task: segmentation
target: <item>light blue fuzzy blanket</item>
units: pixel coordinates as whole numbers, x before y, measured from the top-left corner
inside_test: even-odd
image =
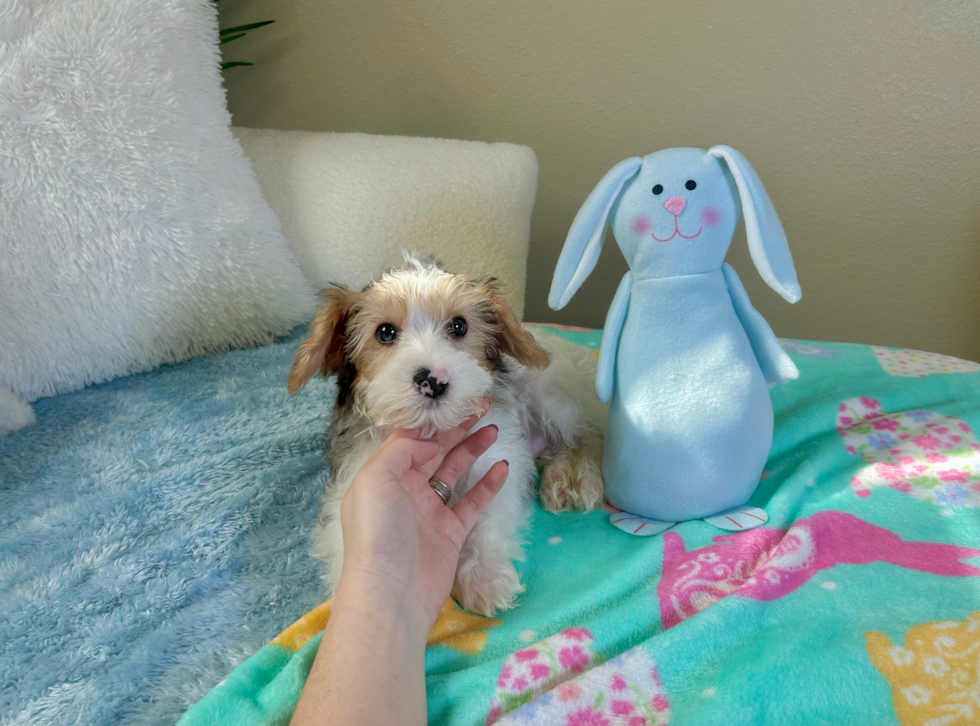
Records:
[[[264,348],[196,359],[36,403],[37,425],[0,439],[0,724],[170,724],[229,672],[287,624],[319,603],[324,592],[315,561],[308,554],[307,537],[317,513],[325,463],[320,454],[334,387],[322,381],[313,382],[309,394],[289,399],[284,381],[300,333]]]

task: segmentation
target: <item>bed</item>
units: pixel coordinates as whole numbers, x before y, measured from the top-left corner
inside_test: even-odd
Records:
[[[536,508],[520,572],[526,588],[517,608],[487,620],[447,603],[431,635],[426,664],[430,724],[465,724],[970,724],[980,720],[980,442],[980,365],[940,355],[872,346],[783,340],[802,377],[772,391],[777,426],[771,458],[751,504],[766,509],[770,522],[756,530],[727,535],[701,521],[683,523],[659,536],[634,538],[610,525],[610,511],[553,515]],[[0,440],[0,571],[6,589],[0,604],[0,723],[287,724],[330,611],[307,543],[327,471],[320,449],[334,392],[332,382],[316,381],[301,395],[288,398],[282,381],[302,329],[271,346],[201,358],[36,403],[37,425]],[[556,334],[597,350],[600,331],[551,327]]]

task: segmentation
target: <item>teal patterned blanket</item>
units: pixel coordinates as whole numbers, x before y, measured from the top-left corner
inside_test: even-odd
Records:
[[[493,620],[472,616],[448,601],[430,637],[426,666],[430,724],[552,724],[556,726],[794,724],[980,724],[980,516],[980,365],[935,354],[861,345],[813,343],[786,340],[781,342],[801,371],[799,380],[772,390],[777,425],[770,460],[751,504],[767,510],[769,523],[749,532],[725,534],[702,521],[685,522],[653,538],[632,537],[610,526],[608,512],[553,515],[537,509],[528,535],[527,560],[518,566],[526,590],[517,607]],[[328,602],[308,614],[245,662],[184,716],[182,724],[287,724],[330,611]],[[601,332],[563,328],[559,335],[595,349]]]

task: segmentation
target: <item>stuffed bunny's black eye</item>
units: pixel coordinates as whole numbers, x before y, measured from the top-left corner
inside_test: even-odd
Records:
[[[652,193],[655,195],[659,195],[663,192],[664,188],[661,184],[655,184],[652,189]]]
[[[397,331],[394,326],[388,323],[380,324],[376,331],[376,336],[379,342],[383,344],[391,344],[397,337]]]
[[[460,317],[455,317],[450,323],[450,334],[455,337],[460,338],[464,337],[467,331],[467,324],[464,318]]]
[[[688,190],[693,190],[697,187],[697,183],[693,180],[688,180],[685,184],[685,188]]]

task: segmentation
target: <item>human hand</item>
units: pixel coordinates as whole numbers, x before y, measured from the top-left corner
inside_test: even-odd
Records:
[[[500,460],[450,509],[428,485],[433,476],[453,488],[461,475],[497,440],[497,427],[490,425],[466,436],[481,416],[473,416],[454,428],[437,434],[431,439],[422,439],[420,430],[398,430],[387,439],[362,466],[342,499],[340,512],[344,543],[344,562],[338,593],[371,592],[370,597],[391,597],[428,632],[451,591],[461,547],[474,522],[507,480],[508,462]]]

